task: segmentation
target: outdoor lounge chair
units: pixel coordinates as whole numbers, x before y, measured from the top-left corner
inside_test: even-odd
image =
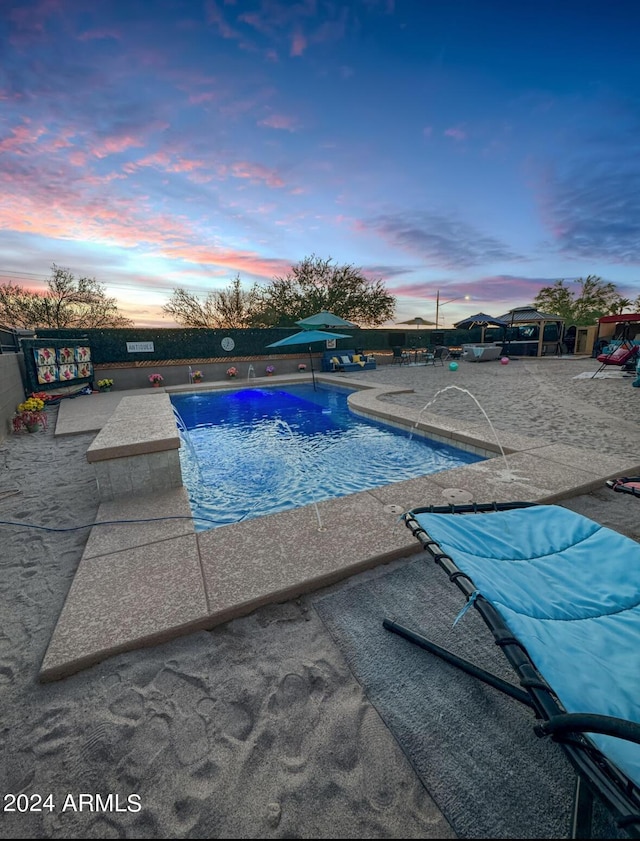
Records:
[[[606,481],[606,485],[613,490],[617,492],[626,493],[640,498],[640,476],[636,477],[622,477]]]
[[[597,360],[602,364],[593,375],[592,379],[608,365],[620,366],[624,366],[632,360],[640,350],[640,346],[628,342],[624,342],[609,353],[602,353],[597,356]]]
[[[474,605],[518,676],[520,688],[462,659],[393,620],[384,619],[383,626],[529,706],[540,722],[533,727],[536,734],[557,741],[577,773],[571,829],[573,838],[591,837],[594,795],[604,802],[619,827],[632,837],[640,838],[640,544],[561,506],[514,502],[416,508],[402,516],[408,528],[467,598],[465,609]]]

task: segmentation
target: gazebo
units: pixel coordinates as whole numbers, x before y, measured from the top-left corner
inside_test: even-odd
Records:
[[[507,323],[508,338],[506,344],[507,349],[514,355],[540,357],[556,351],[563,337],[564,327],[564,319],[557,315],[542,313],[531,306],[513,308],[506,314],[499,316],[499,320]],[[517,338],[513,339],[513,332],[513,328],[517,328]],[[555,330],[550,330],[550,325],[555,325]]]

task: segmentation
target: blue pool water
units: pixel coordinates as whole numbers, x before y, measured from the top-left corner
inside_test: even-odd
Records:
[[[207,522],[196,520],[196,530],[204,530],[258,516],[269,514],[480,461],[482,457],[353,415],[347,405],[348,390],[303,384],[270,388],[247,388],[230,391],[178,394],[171,396],[179,427],[184,426],[180,456],[184,483],[187,488],[194,516],[206,518]]]

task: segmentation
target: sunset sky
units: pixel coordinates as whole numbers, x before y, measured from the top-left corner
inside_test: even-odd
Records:
[[[541,287],[593,274],[615,283],[621,295],[634,299],[640,292],[640,2],[571,0],[51,0],[0,0],[0,279],[43,291],[53,263],[99,280],[138,326],[176,326],[160,309],[177,286],[200,294],[229,285],[237,273],[246,287],[286,274],[293,264],[312,254],[359,267],[397,297],[396,323],[417,316],[433,320],[439,290],[441,327],[480,310],[496,316],[531,302]]]

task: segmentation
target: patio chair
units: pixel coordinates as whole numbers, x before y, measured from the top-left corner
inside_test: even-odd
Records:
[[[392,349],[393,353],[392,364],[410,364],[410,355],[400,347],[393,347]]]
[[[417,354],[417,361],[426,364],[433,364],[434,356],[434,350],[430,348],[420,349]]]
[[[519,679],[519,687],[483,670],[391,619],[384,619],[383,626],[530,707],[539,722],[533,729],[539,737],[550,737],[563,751],[577,773],[571,827],[572,838],[591,837],[594,795],[601,799],[620,828],[631,837],[640,838],[640,544],[561,506],[513,502],[417,508],[402,515],[406,525],[431,557],[468,599],[458,619],[472,605],[479,613]]]
[[[598,354],[597,359],[601,364],[592,377],[593,378],[608,365],[613,365],[622,367],[633,360],[640,349],[640,345],[634,344],[628,341],[623,341],[618,347],[614,348],[612,352]]]
[[[444,362],[450,359],[451,355],[448,347],[444,346],[436,346],[431,358],[430,363],[434,365],[439,364],[444,366]]]

